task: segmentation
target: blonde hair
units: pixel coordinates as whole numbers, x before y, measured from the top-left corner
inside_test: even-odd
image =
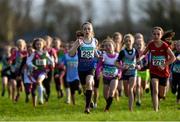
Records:
[[[136,33],[134,37],[136,41],[138,39],[143,39],[144,41],[144,37],[143,34],[139,33]]]
[[[106,39],[104,39],[102,43],[104,44],[108,42],[113,44],[114,48],[116,45],[112,38],[108,36]]]
[[[24,49],[26,47],[26,43],[24,39],[18,39],[16,42],[16,44],[17,46],[21,44],[24,45]]]
[[[162,36],[164,34],[164,30],[160,27],[159,26],[155,26],[154,28],[153,26],[152,32],[153,34],[154,30],[158,30],[161,31]]]
[[[134,44],[134,40],[135,40],[133,35],[131,34],[125,34],[123,39],[123,43],[125,43],[126,39],[129,38],[133,41]]]
[[[122,38],[122,34],[119,32],[115,32],[113,35],[113,40],[114,40],[116,36],[121,36]]]

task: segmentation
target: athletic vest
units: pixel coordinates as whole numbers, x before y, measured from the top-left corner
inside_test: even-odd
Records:
[[[180,61],[178,60],[177,60],[173,63],[172,68],[172,72],[175,73],[180,73]],[[180,57],[180,54],[178,54],[177,57]]]
[[[115,63],[118,57],[118,53],[114,53],[116,54],[112,56],[108,56],[107,53],[104,53],[103,56],[104,61],[103,64],[103,76],[107,78],[113,78],[117,76],[118,74],[118,69],[115,65]]]
[[[95,68],[95,57],[94,53],[95,55],[96,45],[96,41],[98,41],[94,38],[93,37],[91,43],[83,43],[78,49],[79,67],[78,65],[79,72],[80,71],[86,71],[91,70]]]
[[[27,52],[25,51],[19,52],[21,51],[17,51],[16,54],[15,67],[17,69],[19,69],[22,63],[23,59],[23,58],[27,56]],[[23,57],[20,56],[23,55]]]
[[[129,67],[124,73],[124,75],[134,75],[136,72],[135,65],[136,67],[136,51],[134,47],[133,50],[133,51],[131,55],[129,54],[128,53],[125,49],[123,49],[124,53],[125,57],[124,55],[123,62],[123,64],[130,66]]]
[[[38,69],[36,70],[45,70],[46,67],[48,63],[48,61],[45,53],[39,54],[41,53],[35,52],[34,59],[33,58],[33,63]]]

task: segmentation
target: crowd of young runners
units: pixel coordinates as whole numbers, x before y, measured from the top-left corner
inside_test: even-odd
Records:
[[[143,34],[137,32],[135,35],[129,34],[122,35],[121,33],[115,32],[112,37],[109,36],[100,43],[95,37],[92,23],[88,22],[82,24],[81,30],[77,31],[75,41],[64,43],[60,38],[47,36],[43,37],[34,38],[31,42],[27,43],[24,39],[18,39],[15,46],[5,46],[4,53],[2,60],[2,68],[1,72],[2,82],[2,91],[1,95],[4,96],[6,89],[10,99],[14,102],[18,102],[21,92],[24,89],[26,97],[24,102],[29,102],[31,95],[34,108],[39,103],[40,105],[49,100],[51,93],[51,81],[54,81],[58,98],[63,97],[65,92],[67,104],[68,103],[76,104],[75,99],[75,91],[78,91],[79,95],[82,92],[85,98],[85,105],[84,112],[88,114],[92,107],[96,108],[98,104],[100,78],[103,82],[103,95],[106,102],[104,109],[105,112],[109,111],[114,98],[117,99],[124,94],[129,99],[128,106],[130,111],[133,111],[133,105],[135,101],[137,106],[141,106],[141,98],[143,91],[149,92],[150,89],[154,111],[159,111],[159,101],[165,98],[168,89],[171,89],[172,93],[177,96],[176,101],[179,105],[180,101],[180,40],[172,41],[175,33],[173,32],[164,32],[161,27],[153,27],[151,32],[152,36],[151,40],[145,43]]]

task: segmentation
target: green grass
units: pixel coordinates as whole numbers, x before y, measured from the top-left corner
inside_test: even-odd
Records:
[[[176,102],[175,96],[168,92],[166,100],[160,102],[160,108],[159,112],[154,112],[152,106],[150,94],[148,94],[144,93],[142,100],[142,106],[137,108],[134,104],[134,111],[132,112],[131,113],[128,109],[128,100],[125,96],[121,97],[119,101],[114,100],[112,106],[110,110],[111,111],[107,113],[103,112],[105,105],[105,101],[102,95],[102,83],[99,91],[100,93],[98,108],[96,109],[91,110],[91,114],[88,115],[83,113],[84,109],[84,97],[85,96],[76,94],[76,105],[74,106],[71,104],[66,104],[65,101],[65,96],[61,99],[57,99],[55,89],[54,83],[52,83],[52,91],[51,96],[49,102],[43,105],[39,105],[35,108],[32,107],[32,102],[27,103],[23,102],[25,101],[25,97],[24,93],[21,93],[21,95],[20,99],[17,103],[13,103],[9,99],[6,92],[5,96],[3,97],[0,96],[0,121],[8,121],[13,120],[13,121],[17,120],[26,121],[32,121],[34,120],[39,121],[43,120],[48,121],[52,121],[56,120],[63,121],[112,121],[116,120],[121,121],[146,121],[150,120],[157,121],[180,121],[180,109],[180,105],[175,104]]]

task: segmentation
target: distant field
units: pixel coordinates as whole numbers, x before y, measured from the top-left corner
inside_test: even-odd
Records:
[[[21,94],[20,100],[16,103],[12,103],[12,101],[8,99],[7,91],[4,97],[0,97],[0,121],[9,121],[13,120],[13,121],[17,120],[26,121],[45,121],[52,121],[56,120],[63,121],[114,121],[147,121],[151,120],[156,121],[180,121],[180,105],[177,105],[175,96],[169,91],[166,100],[161,101],[160,108],[159,112],[154,112],[152,106],[151,100],[150,93],[146,94],[145,92],[142,99],[142,107],[136,107],[135,103],[134,106],[134,112],[132,112],[128,111],[128,100],[125,96],[121,97],[119,101],[114,100],[112,106],[110,110],[110,112],[106,113],[103,111],[105,106],[105,101],[102,95],[102,82],[100,85],[100,95],[98,105],[99,106],[95,109],[91,110],[91,114],[87,115],[88,114],[84,114],[84,97],[85,96],[76,94],[76,105],[74,106],[71,104],[66,104],[65,101],[65,97],[61,98],[62,99],[57,99],[56,94],[54,83],[53,81],[51,86],[52,90],[51,96],[49,102],[43,105],[39,105],[35,108],[32,107],[32,105],[31,100],[29,103],[25,103],[25,96],[23,91]],[[0,86],[0,92],[1,90],[1,84]]]

